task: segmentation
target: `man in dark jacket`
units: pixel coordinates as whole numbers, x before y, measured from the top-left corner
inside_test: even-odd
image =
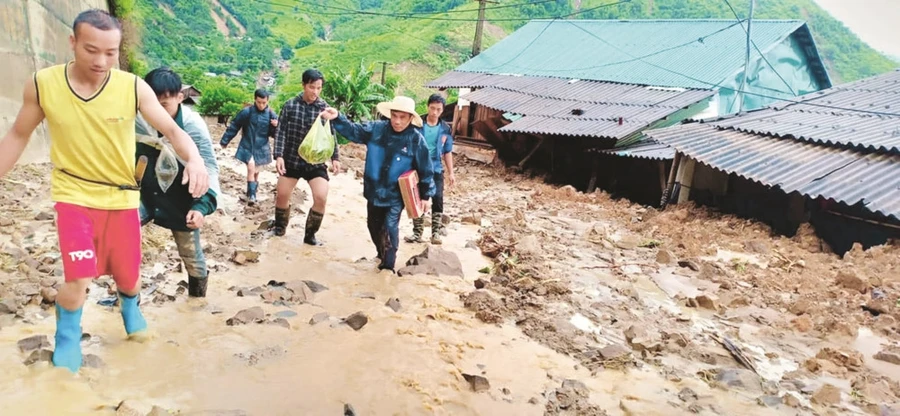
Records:
[[[255,100],[254,105],[249,106],[240,111],[234,118],[220,141],[220,145],[225,148],[238,132],[242,132],[242,138],[235,156],[240,161],[247,165],[247,195],[248,203],[253,206],[257,201],[257,195],[259,167],[266,166],[272,162],[272,154],[269,142],[269,137],[274,137],[275,133],[274,127],[278,125],[278,116],[268,107],[269,93],[263,89],[256,89],[254,96]]]
[[[372,121],[364,123],[352,123],[335,109],[329,107],[322,112],[322,118],[333,121],[334,129],[348,140],[367,145],[364,179],[364,196],[367,200],[367,226],[380,260],[379,269],[394,271],[399,242],[399,220],[404,208],[398,177],[410,170],[416,170],[419,178],[418,191],[426,211],[435,192],[432,163],[422,135],[418,128],[422,126],[422,120],[415,110],[415,102],[411,98],[399,96],[392,101],[378,104],[377,109],[384,117],[389,117],[390,121]]]
[[[275,216],[272,229],[276,236],[283,236],[289,224],[291,211],[290,200],[292,193],[300,179],[304,179],[309,184],[313,199],[313,204],[307,216],[303,243],[316,246],[322,245],[315,235],[320,227],[324,217],[329,186],[328,167],[324,164],[311,164],[298,155],[299,148],[318,116],[328,105],[320,96],[324,82],[322,73],[314,69],[307,69],[302,75],[303,90],[301,94],[287,101],[281,109],[280,117],[281,123],[275,139],[274,155],[279,176],[276,193]],[[336,175],[340,172],[339,153],[336,140],[331,160],[332,170]]]
[[[152,221],[157,225],[172,231],[178,251],[188,274],[188,292],[190,297],[205,297],[206,293],[208,273],[200,239],[200,230],[206,217],[216,211],[219,188],[218,179],[218,167],[212,147],[212,143],[207,125],[200,115],[181,105],[183,99],[181,78],[174,72],[166,67],[154,69],[146,75],[145,80],[154,91],[163,107],[193,140],[197,147],[209,174],[209,190],[199,198],[194,199],[182,181],[184,167],[178,162],[178,171],[171,183],[165,190],[161,184],[155,168],[161,153],[161,147],[167,145],[160,140],[152,140],[163,136],[147,125],[139,115],[136,124],[136,131],[139,141],[136,146],[136,157],[148,156],[148,165],[141,182],[139,211],[142,226]]]

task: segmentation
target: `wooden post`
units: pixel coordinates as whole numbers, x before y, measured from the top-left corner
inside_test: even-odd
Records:
[[[538,142],[536,146],[517,164],[518,169],[523,169],[523,168],[526,163],[536,152],[543,144],[545,140],[545,137],[541,137]]]
[[[677,203],[683,203],[688,201],[690,196],[690,191],[693,183],[693,179],[696,163],[693,159],[689,158],[680,166],[677,182],[682,186],[678,197]]]
[[[667,181],[665,169],[665,162],[666,161],[662,160],[658,162],[658,168],[659,178],[661,189],[661,194],[664,194],[666,190],[666,183]]]
[[[587,187],[587,193],[591,193],[595,192],[599,173],[599,155],[594,154],[592,158],[592,174]]]
[[[682,159],[682,153],[676,152],[670,171],[668,178],[668,183],[663,193],[661,204],[661,208],[665,209],[664,208],[668,205],[670,197],[674,189],[674,185],[675,183],[677,170]]]

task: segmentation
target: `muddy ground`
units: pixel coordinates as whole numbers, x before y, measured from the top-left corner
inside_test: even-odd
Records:
[[[448,233],[463,233],[463,228],[480,227],[465,249],[478,249],[490,260],[477,276],[467,276],[448,308],[464,308],[486,328],[517,329],[531,339],[571,358],[585,378],[578,380],[547,370],[543,394],[520,399],[535,414],[601,415],[606,414],[860,414],[891,415],[900,413],[900,336],[897,322],[900,318],[900,247],[894,244],[836,257],[808,226],[794,239],[773,236],[768,226],[685,204],[661,212],[597,193],[586,195],[568,187],[554,187],[497,166],[486,152],[463,149],[457,155],[457,188],[447,194]],[[49,317],[62,274],[49,200],[48,165],[20,166],[0,182],[0,274],[0,331],[35,324],[34,309]],[[222,168],[221,182],[228,199],[203,231],[213,276],[254,269],[266,252],[266,226],[272,215],[272,194],[255,207],[247,207],[237,199],[246,189],[239,170]],[[144,228],[144,298],[163,308],[184,297],[184,281],[167,277],[182,272],[169,232],[152,226]],[[269,305],[303,303],[316,287],[275,283],[271,285],[221,288]],[[468,373],[458,381],[473,394],[498,389],[495,401],[510,401],[508,391]],[[347,145],[342,148],[344,168],[359,180],[365,152],[362,147]],[[294,219],[289,233],[301,234],[308,200],[302,185],[294,195]],[[292,324],[250,308],[232,318],[232,324],[265,320],[276,325]],[[90,295],[91,302],[102,302],[114,292],[114,283],[102,277]],[[231,149],[219,153],[223,165],[233,165]],[[440,403],[431,403],[422,414],[440,414]],[[213,137],[220,137],[222,126],[212,126]],[[357,255],[370,258],[375,249]],[[38,342],[33,351],[48,347]],[[362,229],[358,238],[369,241]]]

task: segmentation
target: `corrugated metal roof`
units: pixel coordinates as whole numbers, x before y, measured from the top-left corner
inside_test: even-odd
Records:
[[[733,117],[711,122],[715,125],[749,133],[768,135],[830,145],[852,146],[862,150],[900,152],[900,70],[883,74],[806,95],[794,100],[774,104],[768,108]]]
[[[652,138],[668,145],[708,166],[752,180],[767,186],[777,187],[789,193],[796,192],[814,199],[820,197],[852,205],[860,203],[872,212],[900,220],[900,179],[900,155],[861,152],[851,149],[843,149],[802,142],[796,140],[768,137],[727,129],[720,129],[707,124],[695,123],[645,132]]]
[[[579,137],[589,137],[619,139],[630,135],[644,128],[647,124],[625,123],[619,125],[616,121],[583,119],[565,119],[537,116],[526,116],[500,128],[499,131],[503,132],[544,134]]]
[[[598,80],[633,84],[709,88],[713,86],[692,79],[718,83],[731,76],[745,64],[745,49],[737,46],[745,43],[746,33],[735,19],[713,20],[536,20],[528,23],[490,48],[458,67],[457,71],[500,74],[516,74]],[[797,20],[753,20],[752,38],[763,52],[795,33],[807,43],[814,44],[805,22]],[[831,85],[823,68],[812,68],[822,85]],[[818,56],[813,56],[810,63],[812,67],[823,66]]]
[[[670,160],[674,159],[675,153],[675,149],[665,144],[660,143],[653,140],[646,140],[635,144],[619,148],[605,149],[598,149],[595,151],[623,157],[629,157],[641,159],[658,160]]]

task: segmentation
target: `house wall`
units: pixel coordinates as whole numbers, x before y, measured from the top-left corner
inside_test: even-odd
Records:
[[[74,57],[69,44],[72,23],[80,11],[92,8],[108,9],[107,2],[102,0],[0,0],[0,62],[3,62],[3,75],[0,79],[0,135],[4,135],[12,126],[22,103],[23,88],[26,82],[32,82],[32,75],[36,70],[66,62]],[[28,146],[19,163],[45,162],[49,160],[49,140],[44,122],[35,131]]]
[[[796,34],[788,37],[768,50],[762,50],[768,63],[754,51],[751,57],[755,54],[757,58],[750,63],[746,86],[742,89],[750,94],[740,96],[735,92],[741,90],[741,83],[744,77],[743,67],[720,85],[719,114],[724,115],[737,113],[740,107],[740,100],[744,101],[743,111],[760,108],[781,100],[817,91],[821,89],[808,65],[808,61],[802,47],[797,40]]]

